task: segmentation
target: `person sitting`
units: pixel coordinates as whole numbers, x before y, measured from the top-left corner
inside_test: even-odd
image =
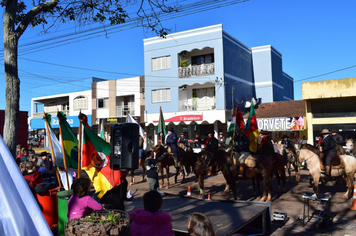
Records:
[[[78,178],[74,183],[72,189],[73,187],[73,194],[70,198],[68,202],[67,213],[68,221],[72,220],[73,219],[81,218],[87,216],[88,216],[94,211],[98,211],[103,209],[102,205],[95,200],[87,194],[90,192],[91,185],[91,181],[89,179],[85,178]]]
[[[335,141],[337,145],[343,146],[344,141],[342,136],[336,132],[338,131],[334,129],[331,131],[331,134]]]
[[[211,223],[209,219],[205,214],[197,212],[193,212],[189,218],[188,225],[188,235],[191,236],[215,236],[215,234]]]
[[[214,136],[214,132],[212,131],[211,130],[208,134],[208,136],[205,142],[205,150],[213,154],[218,148],[218,141]]]
[[[173,154],[174,159],[175,163],[175,167],[176,167],[180,166],[178,164],[179,160],[178,153],[178,149],[177,144],[178,138],[172,127],[171,126],[168,130],[168,134],[166,138],[166,142],[167,146],[171,148],[171,151]]]
[[[331,163],[332,159],[336,156],[337,152],[336,143],[335,139],[331,136],[329,130],[327,129],[323,129],[321,133],[323,136],[323,138],[320,144],[320,148],[319,146],[320,152],[322,152],[324,154],[325,160],[325,176],[326,174],[328,178],[329,177],[331,176]],[[327,177],[326,182],[328,179]]]
[[[289,138],[289,136],[285,135],[284,134],[283,139],[281,143],[286,149],[290,149],[293,153],[295,156],[296,154],[295,148],[293,144],[293,143]],[[287,155],[285,152],[285,157],[286,159],[286,155]]]
[[[242,152],[249,152],[249,144],[250,142],[249,138],[245,135],[245,130],[243,129],[239,129],[238,132],[238,136],[237,134],[234,138],[234,145],[235,149],[238,153],[237,152],[236,157],[241,157]],[[245,157],[243,160],[240,159],[236,162],[239,163],[239,173],[238,177],[243,177],[245,164],[244,165],[245,158],[248,156],[244,155],[242,156]]]
[[[170,214],[159,211],[162,206],[162,202],[163,202],[161,194],[155,190],[151,190],[143,195],[143,201],[144,209],[137,209],[130,213],[129,217],[131,222],[130,229],[131,236],[148,236],[146,235],[155,236],[162,236],[160,235],[169,236],[174,236],[172,224],[172,218]]]
[[[219,132],[218,142],[218,146],[221,148],[225,148],[226,146],[226,139],[223,135],[223,132]]]
[[[184,133],[182,132],[180,137],[178,141],[179,144],[183,144],[185,148],[188,147],[188,139],[186,138]]]
[[[25,167],[26,165],[26,173],[23,173],[23,175],[25,179],[30,187],[34,188],[40,184],[43,183],[43,178],[41,174],[41,172],[36,169],[36,164],[31,161],[27,161]]]

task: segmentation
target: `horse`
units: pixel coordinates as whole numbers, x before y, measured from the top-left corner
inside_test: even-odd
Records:
[[[338,155],[331,161],[331,177],[345,176],[347,184],[347,190],[343,196],[344,198],[348,199],[352,196],[353,182],[353,178],[356,171],[356,159],[349,155]],[[299,153],[299,159],[297,160],[301,163],[304,159],[309,167],[309,171],[313,179],[314,183],[313,190],[315,194],[319,194],[319,181],[322,174],[320,154],[319,150],[310,144],[305,144],[301,149]],[[344,162],[345,168],[340,168],[340,163]]]
[[[164,169],[166,170],[166,174],[167,182],[166,189],[170,188],[169,187],[169,167],[171,166],[175,166],[175,161],[172,155],[172,154],[166,152],[166,148],[160,144],[155,145],[157,146],[152,147],[152,156],[153,154],[155,159],[163,154],[165,155],[165,157],[162,161],[158,163],[158,167],[161,172],[161,176],[162,182],[160,186],[162,189],[164,186]],[[179,165],[178,167],[174,167],[176,168],[175,181],[175,183],[177,183],[177,179],[180,169]],[[179,153],[180,151],[181,156],[184,155],[185,151],[183,149],[179,148],[178,149]],[[184,182],[185,178],[185,174],[183,171],[183,177],[182,182]]]
[[[295,152],[293,152],[293,150],[291,148],[283,146],[283,153],[282,155],[287,158],[285,158],[285,165],[286,165],[289,177],[288,179],[290,183],[292,182],[291,169],[292,165],[293,166],[296,176],[296,182],[299,182],[300,180],[300,172],[298,160],[298,156],[299,150],[295,150]]]
[[[347,139],[346,142],[345,147],[346,145],[346,149],[345,152],[347,155],[351,155],[355,157],[356,157],[356,149],[354,147],[354,141],[351,137],[351,139]]]
[[[149,156],[151,151],[147,151],[149,152],[147,154],[145,150],[142,155],[141,159],[139,159],[139,168],[141,167],[143,172],[142,174],[141,181],[144,181],[145,179],[145,174],[146,170],[145,161],[147,157],[148,156]],[[135,183],[135,178],[134,174],[135,170],[133,168],[130,172],[131,178],[130,185],[136,184]]]

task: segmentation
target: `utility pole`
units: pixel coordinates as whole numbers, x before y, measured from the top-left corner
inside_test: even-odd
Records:
[[[231,87],[232,91],[232,101],[231,114],[233,114],[234,106],[234,95],[235,85],[232,85],[232,89]]]

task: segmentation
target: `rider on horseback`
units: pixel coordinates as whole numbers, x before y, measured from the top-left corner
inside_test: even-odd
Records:
[[[296,151],[292,141],[288,138],[290,137],[286,135],[284,135],[281,144],[284,145],[285,149],[288,149],[292,151],[294,155],[296,155]],[[284,152],[284,157],[286,161],[287,159],[287,152]]]
[[[209,156],[207,159],[211,159],[214,154],[218,149],[218,141],[214,136],[214,131],[209,131],[208,134],[208,136],[205,142],[205,151],[207,151]],[[204,169],[209,170],[209,167],[205,161],[204,164]]]
[[[171,148],[171,153],[172,151],[175,162],[175,167],[178,167],[178,148],[177,146],[178,138],[172,127],[171,126],[168,130],[168,133],[166,137],[166,145]]]
[[[323,136],[323,138],[320,144],[320,148],[319,146],[320,151],[324,154],[325,160],[325,173],[329,178],[331,175],[331,163],[332,159],[336,156],[337,152],[336,143],[335,139],[331,136],[329,130],[327,129],[323,129],[321,133]]]
[[[249,152],[249,144],[250,140],[249,139],[245,134],[245,129],[241,128],[238,131],[238,136],[237,134],[234,138],[234,144],[235,148],[238,153],[238,154],[241,158],[242,152]],[[239,169],[240,168],[238,177],[243,177],[244,169],[245,165],[244,163],[240,163],[241,162],[239,159]],[[244,160],[242,161],[243,162],[244,162]]]

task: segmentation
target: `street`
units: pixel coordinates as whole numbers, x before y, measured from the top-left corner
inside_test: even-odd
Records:
[[[303,212],[303,194],[312,190],[309,184],[309,174],[307,170],[301,170],[301,181],[296,185],[294,171],[292,174],[294,183],[286,182],[286,191],[283,193],[277,193],[277,183],[275,177],[273,180],[272,216],[274,212],[287,213],[288,220],[285,224],[272,222],[272,230],[271,235],[275,236],[290,235],[356,235],[356,212],[349,209],[352,204],[352,199],[346,200],[341,197],[347,189],[342,182],[336,183],[332,181],[325,186],[320,187],[320,192],[331,194],[331,210],[332,224],[329,224],[327,229],[318,228],[316,224],[319,211],[316,211],[309,223],[307,223],[304,228],[302,224]],[[222,174],[218,174],[214,176],[205,177],[205,187],[206,193],[210,192],[212,200],[219,201],[233,201],[232,193],[228,194],[222,194],[225,187],[225,181]],[[165,193],[183,196],[187,194],[188,185],[191,187],[192,198],[197,198],[199,194],[198,184],[194,175],[189,175],[186,179],[186,183],[174,183],[174,168],[171,166],[170,189],[160,189]],[[141,182],[141,170],[136,170],[135,177],[136,184],[129,186],[132,192],[138,189],[132,202],[125,202],[126,211],[130,212],[137,208],[142,208],[142,196],[148,189],[148,184],[145,182]],[[251,180],[244,180],[237,183],[239,200],[255,201],[259,201],[260,197],[254,197]],[[310,212],[322,209],[320,205],[319,201],[310,201]],[[129,184],[132,177],[127,176]],[[181,177],[177,179],[180,181]]]

